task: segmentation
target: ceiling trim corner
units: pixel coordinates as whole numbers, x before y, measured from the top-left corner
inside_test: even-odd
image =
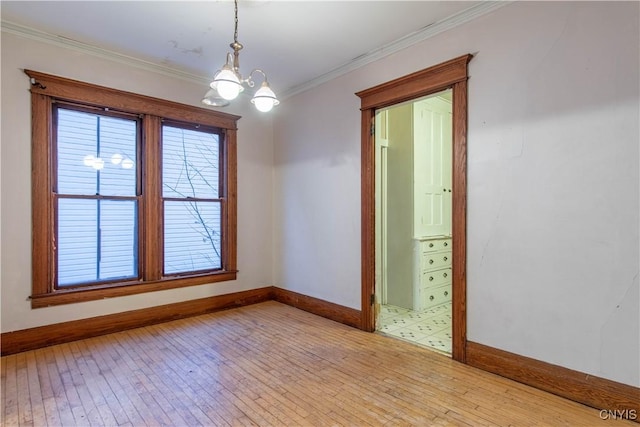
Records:
[[[352,60],[332,70],[313,79],[284,91],[279,95],[282,100],[308,90],[355,70],[363,66],[376,61],[399,51],[430,38],[442,32],[456,27],[500,8],[513,2],[514,1],[484,1],[440,21],[432,24],[417,31],[355,58]]]
[[[148,61],[71,39],[63,36],[51,34],[34,28],[25,26],[8,21],[2,20],[0,24],[1,31],[10,34],[40,42],[46,43],[73,50],[82,53],[109,60],[159,74],[189,82],[208,85],[210,81],[205,77],[197,75],[169,66]]]

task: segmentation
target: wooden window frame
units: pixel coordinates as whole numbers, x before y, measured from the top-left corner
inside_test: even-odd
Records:
[[[25,70],[31,81],[32,137],[32,283],[31,306],[35,308],[115,297],[232,280],[237,277],[237,126],[238,116],[91,84],[30,70]],[[144,178],[141,182],[144,196],[140,204],[140,229],[147,230],[141,235],[140,280],[99,284],[61,289],[54,288],[54,272],[55,264],[53,246],[54,229],[53,178],[53,103],[57,101],[75,103],[90,107],[105,108],[141,116],[143,141],[140,148],[144,165]],[[222,210],[222,269],[212,272],[162,277],[162,264],[157,261],[162,254],[163,245],[156,232],[148,231],[162,229],[161,202],[161,158],[159,154],[162,119],[179,122],[197,124],[221,129],[225,137],[221,143],[222,168],[221,185],[223,203]]]

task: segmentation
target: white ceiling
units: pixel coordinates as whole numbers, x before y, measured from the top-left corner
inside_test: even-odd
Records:
[[[403,45],[429,36],[429,31],[439,31],[490,10],[492,2],[470,1],[313,1],[239,0],[238,41],[245,45],[240,55],[240,70],[245,75],[254,68],[262,68],[267,74],[272,88],[278,93],[292,93],[316,80],[374,56],[384,55]],[[234,5],[231,0],[206,1],[2,1],[0,8],[3,30],[33,35],[102,52],[124,55],[204,80],[212,77],[224,62],[229,43],[233,40]]]

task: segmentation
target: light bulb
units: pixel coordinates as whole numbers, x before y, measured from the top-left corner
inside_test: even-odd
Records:
[[[255,94],[251,101],[259,111],[264,112],[268,112],[275,106],[279,104],[274,92],[270,88],[266,81],[262,83],[262,84],[259,90]]]
[[[235,72],[230,69],[223,68],[216,76],[211,84],[212,88],[215,83],[219,95],[226,100],[233,100],[238,96],[242,89],[240,82]]]
[[[95,156],[91,155],[85,155],[83,159],[83,164],[86,166],[92,167],[95,161]]]
[[[132,169],[134,166],[134,162],[130,158],[126,158],[122,161],[121,166],[124,169]]]
[[[274,102],[273,104],[273,99],[265,97],[261,97],[263,98],[257,98],[254,100],[254,104],[257,110],[261,111],[262,112],[268,112],[273,108]]]
[[[98,170],[102,170],[104,167],[104,160],[99,157],[95,158],[93,163],[92,166],[94,169]]]
[[[123,156],[119,153],[114,153],[111,157],[111,163],[115,165],[117,165],[121,163],[123,159]]]
[[[229,105],[229,101],[221,97],[217,91],[217,85],[217,81],[211,84],[216,86],[216,88],[209,89],[202,100],[202,103],[209,106],[223,107]]]

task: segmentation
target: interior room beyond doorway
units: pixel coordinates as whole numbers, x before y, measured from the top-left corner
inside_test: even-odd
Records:
[[[375,135],[376,147],[376,296],[379,307],[375,330],[450,354],[452,345],[452,105],[452,89],[447,90],[432,95],[376,111]]]

